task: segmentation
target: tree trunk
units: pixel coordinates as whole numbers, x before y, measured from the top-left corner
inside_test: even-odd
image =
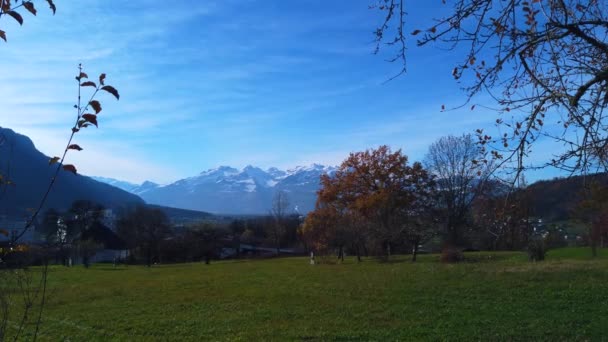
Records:
[[[597,244],[599,235],[598,233],[597,224],[592,224],[590,237],[590,241],[592,252],[592,257],[595,258],[597,257]]]
[[[356,249],[357,258],[357,262],[361,262],[361,254],[360,249],[358,246]]]
[[[418,242],[416,242],[413,247],[412,252],[412,262],[416,262],[417,258],[418,248]]]
[[[147,262],[147,266],[150,267],[151,267],[152,263],[152,260],[151,249],[149,246],[147,249],[147,258],[146,256]]]
[[[344,263],[344,253],[343,246],[340,246],[339,249],[339,254],[338,256],[342,263],[343,261]]]

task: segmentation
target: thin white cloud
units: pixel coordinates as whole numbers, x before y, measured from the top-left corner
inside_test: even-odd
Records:
[[[84,130],[75,136],[74,142],[83,147],[83,151],[70,151],[66,159],[66,163],[76,165],[80,174],[89,175],[99,175],[139,183],[149,179],[159,183],[164,183],[177,179],[178,172],[164,165],[159,165],[152,162],[145,156],[133,150],[124,142],[109,140],[88,139],[86,135],[88,131]],[[53,131],[25,126],[17,126],[13,128],[16,132],[30,137],[37,149],[49,156],[59,156],[63,151],[69,137],[69,129]]]

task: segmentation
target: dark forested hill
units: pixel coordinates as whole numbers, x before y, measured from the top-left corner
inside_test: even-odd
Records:
[[[49,166],[49,158],[37,150],[30,139],[9,129],[0,127],[0,173],[11,180],[15,185],[2,186],[0,193],[0,215],[6,215],[10,217],[21,217],[27,213],[27,208],[37,207],[39,202],[47,188],[56,166]],[[73,201],[81,199],[91,200],[109,208],[116,208],[127,205],[144,203],[142,199],[137,196],[112,186],[94,180],[88,177],[61,170],[47,202],[46,208],[67,209]]]
[[[552,180],[543,180],[530,185],[527,189],[532,209],[534,215],[549,221],[557,221],[566,220],[572,218],[577,205],[583,199],[585,187],[594,182],[598,182],[601,184],[608,185],[608,175],[604,173],[584,176],[576,176],[568,178],[556,178]]]

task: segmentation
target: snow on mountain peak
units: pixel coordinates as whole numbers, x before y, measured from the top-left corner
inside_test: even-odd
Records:
[[[267,213],[272,202],[272,195],[278,190],[287,192],[295,212],[305,213],[313,209],[316,198],[316,193],[320,185],[320,176],[325,173],[331,173],[335,171],[336,167],[328,167],[318,164],[314,164],[306,166],[299,166],[287,171],[274,167],[264,169],[251,165],[239,169],[228,166],[221,166],[204,171],[195,176],[182,179],[167,185],[158,185],[147,182],[130,191],[138,194],[149,203],[170,206],[187,209],[200,210],[218,213],[249,214],[262,214]]]
[[[222,176],[227,176],[237,174],[239,173],[239,169],[233,168],[229,166],[219,166],[219,167],[211,169],[209,169],[200,173],[199,176]],[[192,177],[195,178],[197,177]]]
[[[288,170],[287,173],[290,174],[294,174],[302,172],[315,172],[328,173],[334,171],[336,168],[332,166],[326,166],[319,164],[313,163],[313,164],[306,166],[297,166],[293,169]]]

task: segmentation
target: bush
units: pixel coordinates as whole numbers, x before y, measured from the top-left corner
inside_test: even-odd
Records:
[[[542,238],[538,237],[540,238],[532,238],[529,243],[527,249],[529,260],[534,262],[538,261],[542,261],[545,259],[546,251],[546,247],[544,242]]]

